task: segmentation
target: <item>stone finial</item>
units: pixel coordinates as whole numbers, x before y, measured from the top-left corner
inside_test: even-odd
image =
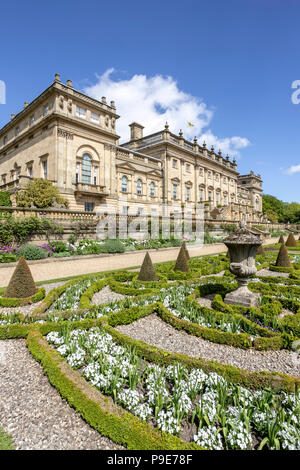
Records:
[[[214,152],[214,146],[212,144],[211,148],[211,152]]]
[[[102,96],[102,103],[105,104],[106,104],[106,97],[104,96]]]
[[[180,129],[179,134],[180,137],[183,137],[183,133],[182,129]]]
[[[111,108],[116,108],[115,103],[115,101],[111,101],[110,104]]]
[[[15,118],[15,114],[11,114],[11,120]]]
[[[229,161],[229,155],[227,153],[226,157],[226,161]]]
[[[24,103],[24,108],[26,108],[27,107],[29,103],[26,101]]]
[[[194,140],[194,144],[197,144],[197,137],[195,135]]]
[[[204,140],[202,146],[204,148],[206,148],[206,142]]]
[[[219,148],[218,155],[221,156],[222,156],[222,153],[220,149]]]
[[[55,75],[55,81],[59,81],[60,83],[61,80],[60,75],[61,74],[57,73]]]
[[[169,130],[169,126],[167,121],[165,124],[165,130],[168,131]]]
[[[72,81],[73,80],[69,79],[67,81],[67,86],[71,87],[72,89]]]
[[[236,160],[237,159],[233,158],[233,164],[236,165]]]

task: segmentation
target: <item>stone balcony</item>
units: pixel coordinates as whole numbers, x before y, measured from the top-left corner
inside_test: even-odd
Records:
[[[107,191],[105,186],[89,184],[80,182],[76,183],[74,183],[75,187],[75,194],[88,195],[90,195],[96,197],[104,197],[110,195]]]

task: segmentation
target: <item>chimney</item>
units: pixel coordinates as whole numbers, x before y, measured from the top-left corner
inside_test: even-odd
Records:
[[[68,79],[66,84],[68,84],[66,85],[72,88],[72,80],[70,79]]]
[[[144,127],[141,125],[135,122],[134,122],[129,125],[129,126],[131,130],[130,139],[131,141],[134,140],[142,139],[143,137],[143,131]]]

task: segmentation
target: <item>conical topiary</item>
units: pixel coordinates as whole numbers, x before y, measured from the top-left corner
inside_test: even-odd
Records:
[[[278,244],[285,244],[284,238],[282,234],[281,233],[279,240],[278,239]]]
[[[285,244],[286,244],[287,247],[298,247],[297,241],[296,240],[293,234],[294,233],[290,233]]]
[[[35,294],[38,290],[33,279],[31,271],[24,257],[21,257],[15,269],[11,278],[8,286],[4,294],[4,297],[17,298],[26,298],[31,296]]]
[[[263,245],[260,245],[257,250],[256,253],[256,255],[260,255],[265,256],[266,254],[265,250],[264,249]]]
[[[181,246],[177,259],[175,264],[174,271],[178,271],[187,272],[189,271],[189,267],[187,257],[186,259],[186,254],[185,250],[183,246]]]
[[[281,267],[292,267],[292,266],[288,253],[286,246],[283,244],[280,249],[279,251],[275,265]]]
[[[187,260],[191,259],[190,258],[190,256],[187,248],[186,243],[187,242],[183,241],[182,245],[184,248]]]
[[[138,280],[141,281],[157,281],[158,279],[150,257],[149,253],[147,252],[144,258],[144,260],[139,273]]]

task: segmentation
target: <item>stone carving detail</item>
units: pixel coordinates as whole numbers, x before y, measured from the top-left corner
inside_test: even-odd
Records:
[[[66,139],[73,140],[73,136],[74,136],[73,134],[63,129],[59,128],[58,129],[58,136],[65,137]]]

